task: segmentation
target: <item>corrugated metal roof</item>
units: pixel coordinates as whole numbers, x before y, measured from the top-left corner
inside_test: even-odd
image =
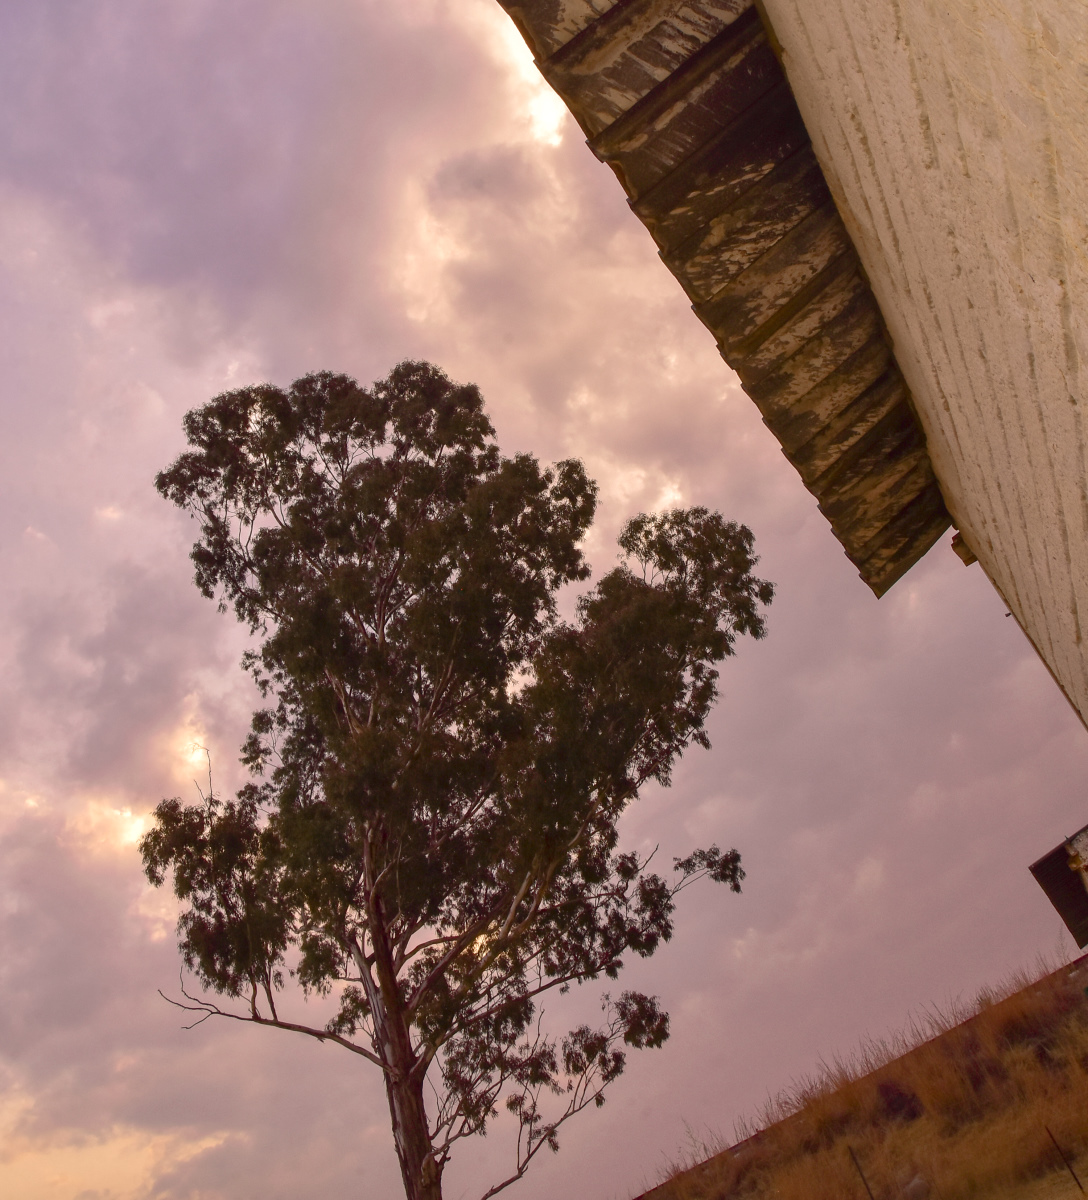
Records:
[[[879,597],[924,554],[950,524],[906,385],[894,357],[880,312],[830,194],[792,95],[753,0],[500,0],[531,46],[540,69],[580,124],[594,153],[612,167],[667,264],[798,472],[862,577]]]

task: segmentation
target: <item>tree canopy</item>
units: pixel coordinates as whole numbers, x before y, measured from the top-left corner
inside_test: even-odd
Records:
[[[190,449],[156,478],[158,491],[200,521],[193,553],[198,587],[249,626],[257,647],[244,660],[267,699],[242,750],[253,779],[230,800],[209,792],[198,805],[163,800],[140,847],[151,882],[171,880],[181,903],[179,949],[203,989],[181,1001],[196,1011],[292,1030],[343,1047],[383,1071],[406,1196],[438,1200],[444,1166],[459,1139],[482,1132],[503,1105],[515,1116],[519,1136],[511,1171],[487,1196],[516,1180],[569,1116],[603,1100],[603,1089],[623,1071],[625,1047],[660,1046],[669,1021],[655,999],[629,990],[603,1000],[603,1022],[554,1035],[540,1022],[542,994],[603,976],[615,980],[628,953],[649,956],[671,935],[675,894],[703,875],[740,890],[740,855],[710,847],[677,861],[670,881],[618,845],[617,820],[647,782],[668,785],[675,760],[689,744],[709,745],[704,725],[717,693],[717,668],[743,634],[760,639],[773,586],[755,577],[751,531],[701,507],[633,518],[619,537],[623,560],[578,599],[573,620],[560,618],[560,589],[590,577],[579,545],[593,519],[598,489],[575,459],[543,469],[531,455],[501,456],[477,387],[455,385],[431,363],[404,362],[368,390],[342,374],[312,373],[284,390],[264,384],[222,394],[184,418]],[[300,1024],[281,1015],[276,998],[290,985],[335,1004],[328,1023]]]

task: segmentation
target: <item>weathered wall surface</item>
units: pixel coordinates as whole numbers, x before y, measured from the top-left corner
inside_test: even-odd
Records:
[[[870,278],[928,437],[929,450],[949,508],[967,541],[1082,716],[1088,720],[1088,482],[1083,372],[1088,372],[1088,8],[1083,0],[765,0],[766,14],[781,48],[781,58],[828,182]]]

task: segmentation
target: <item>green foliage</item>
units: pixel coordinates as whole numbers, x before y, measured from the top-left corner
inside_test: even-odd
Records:
[[[772,585],[755,578],[752,533],[702,508],[634,518],[619,539],[627,558],[578,601],[574,623],[559,619],[558,590],[590,575],[578,545],[593,519],[597,488],[574,459],[543,470],[532,456],[501,457],[476,387],[454,385],[431,364],[407,362],[369,389],[329,372],[306,376],[285,392],[268,384],[223,394],[185,418],[191,449],[156,479],[158,490],[201,522],[193,557],[200,590],[233,609],[261,641],[245,661],[271,705],[257,713],[242,753],[255,778],[231,801],[209,794],[201,807],[163,801],[142,847],[148,877],[160,885],[169,874],[186,907],[179,926],[181,954],[206,989],[247,1003],[244,1014],[199,998],[192,1007],[285,1027],[337,1042],[383,1068],[408,1196],[439,1196],[442,1169],[456,1140],[484,1130],[504,1092],[521,1128],[515,1173],[494,1191],[517,1178],[563,1120],[593,1102],[624,1067],[623,1046],[658,1046],[668,1034],[667,1018],[652,998],[629,992],[605,1004],[605,1024],[557,1039],[540,1032],[540,994],[619,971],[628,952],[649,956],[671,935],[675,893],[705,875],[740,889],[740,857],[713,847],[677,861],[674,883],[651,872],[641,857],[617,851],[617,820],[646,782],[668,783],[674,761],[691,742],[708,746],[704,723],[717,693],[717,669],[741,633],[761,638]],[[339,1010],[325,1027],[281,1021],[275,997],[290,976],[306,991],[335,996]],[[424,1113],[421,1087],[429,1072],[439,1099]],[[557,1113],[545,1118],[540,1103],[557,1096]]]

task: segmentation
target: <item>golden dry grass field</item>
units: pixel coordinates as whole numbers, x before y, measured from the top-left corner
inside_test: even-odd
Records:
[[[1088,1190],[1088,956],[1053,971],[1014,979],[999,992],[984,992],[970,1009],[927,1013],[899,1037],[865,1044],[851,1061],[834,1063],[769,1104],[742,1142],[710,1153],[705,1161],[685,1164],[640,1200],[868,1200],[925,1200],[1076,1200],[1083,1194],[1060,1156],[1064,1155]]]

